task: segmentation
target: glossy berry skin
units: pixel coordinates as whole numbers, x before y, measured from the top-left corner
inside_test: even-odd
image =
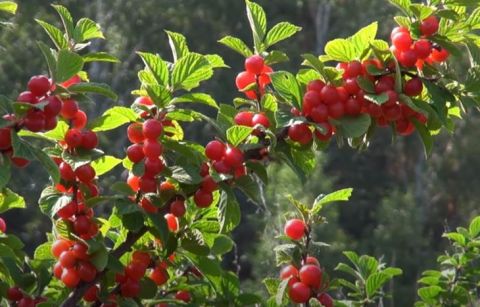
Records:
[[[442,62],[446,61],[449,56],[449,52],[446,49],[442,48],[440,50],[433,48],[430,58],[435,62]]]
[[[248,57],[245,61],[245,70],[250,73],[257,75],[261,74],[265,63],[263,58],[259,55],[255,55]]]
[[[415,51],[416,50],[406,50],[408,51],[401,52],[399,56],[398,60],[402,66],[410,68],[411,67],[414,67],[418,59],[418,57]]]
[[[4,150],[10,148],[12,144],[11,139],[11,129],[9,128],[0,128],[0,150]]]
[[[65,251],[60,254],[59,261],[64,268],[68,268],[73,267],[76,263],[77,260],[73,252],[69,250],[68,250],[66,251]]]
[[[149,253],[140,251],[135,251],[132,255],[132,261],[134,262],[138,262],[146,266],[148,266],[149,265],[151,261],[151,257]]]
[[[306,303],[309,299],[311,295],[311,291],[309,287],[301,282],[295,282],[290,288],[288,292],[288,294],[292,302],[300,304],[302,303]]]
[[[158,159],[161,155],[163,152],[163,148],[162,146],[157,140],[153,139],[146,139],[143,146],[143,151],[146,157],[152,159]]]
[[[134,102],[134,104],[147,105],[153,105],[154,103],[150,97],[146,96],[141,96],[137,98],[136,98]]]
[[[82,142],[82,132],[78,129],[72,129],[68,130],[65,136],[65,141],[69,148],[76,148],[80,146]]]
[[[77,102],[73,100],[69,99],[63,101],[62,108],[60,113],[64,119],[72,119],[78,111],[79,110]]]
[[[213,140],[208,143],[205,148],[205,153],[207,157],[211,160],[217,161],[222,159],[225,154],[226,148],[226,147],[223,143],[217,140]]]
[[[5,233],[6,231],[6,224],[3,218],[0,218],[0,233]]]
[[[132,161],[133,163],[137,163],[143,160],[145,157],[143,150],[143,146],[139,144],[133,144],[127,148],[127,156],[131,162]]]
[[[404,88],[404,93],[408,96],[412,97],[417,96],[421,94],[423,90],[423,85],[422,81],[418,78],[412,78],[405,83]]]
[[[95,267],[92,263],[85,261],[83,261],[79,263],[78,267],[78,271],[80,279],[85,282],[90,282],[94,280],[96,276],[97,271]]]
[[[231,168],[235,168],[239,167],[243,164],[244,160],[243,154],[240,149],[239,149],[235,147],[230,147],[229,145],[225,151],[224,159],[225,163],[231,167]]]
[[[79,167],[75,170],[75,174],[79,180],[85,183],[89,183],[90,182],[94,179],[96,175],[95,171],[91,165],[90,164],[86,164]]]
[[[167,222],[168,229],[172,232],[177,232],[179,227],[177,218],[176,217],[176,216],[170,213],[165,215],[165,218]]]
[[[196,191],[194,195],[194,201],[197,207],[201,208],[205,208],[211,205],[213,201],[213,197],[212,193],[200,189]]]
[[[130,142],[135,143],[141,143],[143,142],[145,138],[143,134],[143,127],[141,123],[133,123],[129,125],[127,129],[127,136]]]
[[[320,267],[320,264],[317,258],[311,256],[307,256],[305,263],[305,264],[309,264],[314,265]]]
[[[306,226],[303,220],[297,219],[292,219],[287,221],[284,228],[284,232],[286,236],[293,240],[300,240],[305,235],[306,227]]]
[[[414,49],[419,59],[424,59],[428,58],[432,51],[432,46],[431,42],[425,39],[420,39],[414,43]]]
[[[183,200],[174,200],[170,205],[170,213],[179,218],[184,216],[186,212],[185,203]]]
[[[72,248],[72,251],[74,255],[77,259],[83,260],[87,260],[89,259],[88,252],[88,247],[82,243],[80,242],[75,242]]]
[[[144,275],[147,267],[142,263],[138,262],[131,262],[126,266],[125,271],[125,275],[130,279],[136,280],[140,280]]]
[[[59,166],[60,175],[63,180],[68,181],[74,181],[76,177],[75,173],[71,167],[70,165],[65,162],[61,162]]]
[[[280,272],[280,279],[284,280],[292,276],[293,277],[298,277],[299,270],[294,266],[292,265],[287,265],[287,266],[283,268]]]
[[[88,118],[85,112],[81,110],[80,110],[72,117],[71,122],[72,126],[77,129],[82,129],[86,126]]]
[[[162,134],[163,130],[163,126],[161,122],[155,119],[149,119],[143,123],[143,134],[145,138],[152,140],[156,140]]]
[[[96,133],[90,130],[86,130],[82,131],[82,138],[80,146],[81,147],[87,150],[91,150],[96,148],[98,145],[98,138]]]
[[[334,86],[330,85],[326,85],[322,90],[320,94],[321,95],[321,99],[328,105],[334,104],[334,103],[338,102],[340,98],[338,94],[337,90]]]
[[[27,115],[24,120],[24,127],[33,132],[39,132],[43,130],[45,126],[45,116],[43,112],[31,110]]]
[[[238,74],[236,78],[236,86],[238,90],[242,90],[251,84],[255,83],[256,81],[255,74],[246,71]]]
[[[253,126],[252,122],[253,116],[254,118],[254,113],[249,111],[241,111],[243,112],[239,112],[234,118],[234,122],[238,125],[241,125],[251,127]]]
[[[307,124],[303,123],[299,124],[297,124],[290,127],[289,127],[288,131],[288,135],[291,140],[295,142],[297,142],[303,145],[306,145],[311,142],[311,141],[313,137],[312,132]]]
[[[208,175],[204,177],[201,184],[201,187],[204,191],[209,192],[213,192],[218,189],[218,185],[213,178],[209,175]]]
[[[335,119],[337,119],[341,117],[345,114],[345,111],[344,104],[339,101],[339,102],[332,104],[328,106],[328,112],[329,116]]]
[[[309,91],[313,91],[319,93],[320,93],[323,88],[325,85],[325,83],[323,81],[319,80],[312,80],[314,81],[310,81],[307,86],[307,92]]]
[[[16,100],[19,102],[23,102],[27,103],[36,104],[38,101],[34,94],[29,91],[25,91],[21,93],[20,93]]]
[[[411,36],[410,33],[406,32],[399,32],[392,37],[392,43],[395,48],[400,51],[405,51],[409,50],[412,45],[413,41]]]
[[[252,119],[252,125],[254,126],[258,125],[262,125],[263,127],[268,128],[270,127],[270,122],[268,118],[265,114],[259,113],[260,114],[255,114]]]
[[[175,298],[178,300],[180,300],[186,303],[190,302],[191,298],[191,296],[189,292],[184,290],[180,290],[175,294]]]
[[[140,177],[139,183],[139,188],[142,192],[147,193],[155,193],[157,190],[157,184],[155,179],[151,177],[147,176],[143,175],[145,176]]]
[[[51,85],[50,81],[48,77],[43,75],[38,75],[40,76],[32,76],[27,85],[28,88],[31,93],[38,97],[42,97],[48,93],[51,87]]]
[[[51,250],[52,254],[55,258],[59,258],[62,253],[66,251],[71,247],[71,243],[68,241],[61,239],[57,240],[52,244]]]
[[[79,284],[80,280],[80,278],[76,269],[72,268],[66,268],[68,269],[64,269],[62,274],[61,277],[62,282],[69,288],[74,288]]]
[[[83,297],[83,299],[87,302],[93,302],[97,300],[98,296],[99,290],[98,286],[94,285],[95,286],[91,286],[85,293]]]
[[[61,113],[60,112],[62,108],[62,102],[58,97],[54,96],[51,96],[47,98],[48,104],[46,105],[45,106],[43,111],[46,116],[56,116]]]
[[[140,292],[140,285],[139,281],[135,280],[128,279],[126,282],[120,285],[120,292],[123,297],[137,297]]]
[[[11,301],[18,301],[22,299],[23,298],[23,294],[19,288],[17,287],[12,287],[7,290],[7,299]]]
[[[76,216],[76,218],[73,224],[73,227],[76,234],[81,236],[82,235],[86,234],[89,232],[91,225],[90,219],[87,216],[83,215],[78,215],[80,216]]]
[[[303,265],[299,272],[300,281],[308,286],[316,289],[320,287],[322,280],[322,273],[321,269],[317,266],[312,264]]]
[[[145,176],[154,177],[163,171],[164,167],[164,165],[161,159],[157,158],[146,158],[145,161],[145,169],[144,174]]]
[[[168,281],[169,277],[168,273],[165,269],[160,267],[156,267],[152,272],[150,276],[150,280],[151,279],[159,286],[163,285],[164,284]]]
[[[420,30],[423,35],[427,37],[431,36],[437,33],[437,32],[439,28],[439,21],[437,17],[432,15],[422,21],[420,25]]]

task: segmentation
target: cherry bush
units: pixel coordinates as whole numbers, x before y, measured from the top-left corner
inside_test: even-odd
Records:
[[[0,303],[15,306],[83,306],[256,305],[359,306],[380,305],[389,296],[384,285],[403,272],[370,256],[344,251],[346,263],[339,263],[336,268],[325,268],[316,256],[327,244],[314,240],[312,229],[326,220],[321,211],[327,204],[348,200],[352,192],[350,188],[319,196],[313,204],[304,204],[288,196],[295,211],[287,213],[284,230],[274,251],[280,275],[263,280],[270,298],[242,291],[236,273],[222,269],[222,256],[232,250],[235,244],[230,235],[240,221],[240,207],[235,198],[238,189],[253,202],[260,202],[260,186],[268,183],[266,168],[270,163],[286,163],[303,181],[315,168],[315,152],[323,150],[334,138],[338,145],[360,150],[367,147],[376,130],[390,128],[394,136],[404,137],[418,133],[424,144],[427,157],[432,150],[434,137],[442,130],[453,132],[456,120],[480,104],[480,8],[475,0],[430,0],[425,4],[412,3],[408,0],[390,0],[401,12],[388,42],[376,38],[378,23],[372,23],[349,37],[328,42],[323,55],[304,54],[302,68],[296,73],[275,70],[274,65],[290,59],[283,51],[274,49],[275,44],[296,34],[301,28],[283,21],[269,28],[264,10],[258,4],[246,0],[246,10],[253,36],[253,49],[237,37],[227,36],[218,41],[245,57],[245,70],[238,73],[235,82],[239,92],[232,104],[218,104],[212,96],[199,90],[201,83],[211,78],[217,69],[229,68],[219,55],[190,52],[185,36],[166,30],[172,53],[171,60],[165,60],[157,53],[137,52],[145,67],[138,72],[138,88],[131,92],[136,97],[130,107],[114,106],[97,118],[88,118],[82,107],[92,101],[92,95],[102,95],[115,101],[117,96],[108,85],[91,81],[85,69],[93,61],[116,63],[120,60],[105,52],[88,52],[91,40],[104,39],[100,26],[89,18],[73,19],[66,7],[53,5],[63,27],[36,20],[51,39],[51,43],[37,42],[45,60],[49,75],[33,75],[17,98],[0,97],[0,213],[25,206],[23,198],[7,187],[12,174],[33,161],[40,163],[51,176],[38,200],[41,211],[52,220],[52,230],[30,258],[22,251],[23,243],[8,230],[8,222],[0,218]],[[426,271],[419,281],[418,306],[447,305],[464,305],[478,300],[478,241],[480,222],[477,217],[468,228],[445,234],[453,243],[453,251],[439,258],[441,271]],[[97,135],[115,129],[123,129],[130,143],[123,157],[115,157],[103,151]],[[217,137],[204,146],[186,138],[181,125],[201,121],[215,129]],[[112,194],[104,194],[98,178],[121,166],[129,175],[107,188]],[[215,119],[187,107],[192,103],[200,103],[217,110]],[[0,1],[0,10],[14,14],[18,6],[11,1]],[[467,72],[458,73],[458,63],[468,62]],[[96,206],[110,213],[99,217]]]

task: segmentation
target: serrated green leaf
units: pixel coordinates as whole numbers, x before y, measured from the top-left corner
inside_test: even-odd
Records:
[[[246,0],[246,5],[247,15],[252,32],[253,36],[254,43],[256,51],[260,53],[263,51],[263,40],[264,40],[267,28],[267,21],[265,12],[261,6],[253,2]]]
[[[181,58],[189,54],[189,49],[187,44],[186,39],[182,34],[174,32],[169,31],[165,31],[167,34],[169,38],[169,42],[172,52],[174,60],[174,62],[176,62]]]
[[[217,109],[219,108],[216,102],[213,98],[213,97],[208,94],[202,93],[189,93],[179,97],[175,97],[171,102],[172,103],[189,103],[187,102],[196,103],[200,103],[213,107]]]
[[[352,43],[356,51],[357,58],[360,59],[363,54],[365,54],[365,50],[369,48],[370,42],[374,41],[377,33],[378,27],[378,22],[374,22],[369,25],[361,29],[356,33],[349,39]]]
[[[84,63],[82,57],[79,55],[70,51],[63,49],[59,51],[58,56],[56,68],[56,78],[55,82],[60,83],[66,81],[72,77],[78,74],[83,68]]]
[[[172,78],[172,85],[174,89],[181,89],[190,90],[198,86],[199,86],[200,82],[209,79],[213,75],[213,71],[209,62],[205,57],[199,54],[195,53],[190,53],[185,56],[179,59],[175,64],[173,69]]]
[[[250,136],[254,129],[252,127],[242,126],[236,126],[229,127],[226,132],[227,139],[229,143],[236,147],[237,146],[243,142],[248,136]]]
[[[223,38],[218,42],[239,53],[245,57],[249,57],[254,54],[253,53],[249,47],[240,39],[235,37],[229,36],[227,36]]]
[[[102,33],[100,25],[94,21],[88,18],[82,18],[78,20],[75,28],[73,37],[76,42],[84,42],[93,39],[104,39],[103,33]]]
[[[84,94],[89,93],[95,94],[102,95],[111,99],[115,101],[119,98],[118,97],[113,91],[110,87],[109,85],[102,83],[97,83],[87,82],[89,83],[84,82],[80,82],[72,85],[68,88],[68,90],[74,93],[80,93]]]
[[[275,72],[270,75],[272,81],[272,85],[282,98],[286,99],[286,102],[294,106],[298,109],[301,109],[302,102],[301,93],[300,87],[294,75],[288,72],[284,71],[278,71],[280,72]]]
[[[122,162],[122,160],[112,156],[104,156],[94,160],[91,164],[91,165],[94,169],[97,176],[100,176],[108,172],[114,168]]]
[[[344,137],[350,138],[354,138],[359,137],[367,133],[371,123],[371,119],[369,115],[365,114],[355,117],[344,117],[335,121],[338,123],[337,127],[341,132]]]
[[[159,85],[168,86],[169,78],[169,72],[167,64],[163,60],[158,54],[154,54],[142,52],[136,52],[142,59],[144,63],[148,70],[152,73],[156,80]]]
[[[100,117],[93,121],[93,122],[90,126],[91,129],[96,132],[101,131],[108,131],[116,128],[127,123],[133,122],[137,120],[138,116],[132,109],[124,107],[116,106],[109,109]]]
[[[241,216],[240,207],[238,203],[232,190],[230,189],[222,190],[220,200],[218,206],[218,216],[220,224],[221,232],[224,233],[232,231],[240,222]]]
[[[104,62],[119,63],[120,61],[118,58],[105,52],[97,52],[93,53],[90,53],[82,56],[85,63],[92,62]]]
[[[26,204],[25,205],[25,200],[19,195],[7,188],[4,188],[0,194],[0,213],[2,213],[11,209],[16,208],[25,208]]]
[[[56,10],[60,17],[62,21],[65,30],[68,36],[68,37],[72,38],[74,30],[73,19],[70,13],[67,8],[61,5],[52,5],[52,7]]]
[[[349,62],[357,59],[357,54],[355,45],[350,40],[344,39],[336,39],[327,43],[325,47],[325,53],[330,59],[342,62]]]
[[[48,23],[41,20],[36,19],[36,21],[44,30],[58,49],[64,49],[68,47],[68,43],[62,31],[58,28]]]
[[[332,202],[343,201],[348,201],[352,194],[353,190],[352,188],[348,188],[340,190],[339,190],[332,193],[326,195],[320,194],[315,200],[311,210],[311,214],[315,214],[319,213],[323,206],[327,204]]]
[[[296,26],[288,22],[280,22],[273,27],[269,30],[266,36],[265,41],[266,48],[267,48],[275,44],[292,36],[301,30],[301,27]]]

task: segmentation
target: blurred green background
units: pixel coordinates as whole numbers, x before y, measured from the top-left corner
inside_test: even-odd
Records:
[[[331,144],[327,151],[318,157],[319,167],[304,187],[286,166],[275,165],[270,168],[271,183],[265,188],[265,206],[258,206],[242,201],[243,218],[241,226],[234,233],[239,248],[225,260],[226,267],[237,268],[233,264],[238,258],[241,278],[246,289],[259,291],[261,278],[278,274],[272,249],[276,242],[272,238],[281,233],[286,211],[291,209],[285,198],[287,192],[309,203],[319,194],[346,187],[356,188],[350,203],[331,206],[327,210],[328,224],[317,227],[316,235],[319,240],[329,243],[331,247],[322,249],[317,256],[330,275],[337,276],[333,269],[342,258],[341,250],[352,250],[381,257],[390,265],[401,267],[405,274],[389,285],[393,291],[393,300],[384,303],[388,306],[411,306],[415,300],[416,282],[422,270],[435,266],[435,259],[447,243],[441,237],[442,232],[465,223],[478,212],[480,157],[480,145],[477,141],[479,117],[472,113],[468,119],[459,123],[455,135],[442,134],[438,138],[431,158],[426,161],[418,136],[394,139],[389,131],[379,131],[368,150],[360,153]],[[76,19],[85,16],[100,22],[108,40],[95,42],[89,48],[93,50],[106,50],[123,60],[120,64],[91,64],[86,68],[92,80],[111,84],[120,97],[119,105],[129,105],[133,99],[129,92],[138,86],[135,73],[142,65],[135,52],[139,50],[157,52],[167,59],[171,58],[164,29],[185,33],[192,51],[220,54],[232,68],[221,70],[212,80],[203,86],[205,91],[212,93],[218,102],[229,103],[238,94],[234,86],[235,75],[243,68],[243,58],[218,44],[217,40],[226,35],[236,35],[249,42],[251,38],[242,0],[95,0],[87,1],[69,0],[55,2],[68,7]],[[347,36],[376,19],[380,22],[380,37],[386,38],[394,25],[392,17],[398,12],[385,0],[259,0],[269,16],[269,26],[285,19],[304,28],[301,33],[280,46],[291,56],[291,62],[275,68],[298,70],[301,53],[311,52],[319,54],[328,39]],[[13,20],[15,28],[0,32],[0,92],[13,98],[24,89],[31,75],[46,73],[46,66],[36,44],[37,40],[48,40],[47,36],[33,19],[39,18],[60,26],[50,1],[20,0],[19,13]],[[10,231],[19,235],[26,243],[30,254],[51,228],[49,220],[41,215],[36,202],[47,178],[42,169],[35,162],[13,179],[9,187],[26,197],[29,208],[25,210],[13,210],[5,215]],[[101,136],[101,146],[107,153],[123,158],[126,141],[124,128]],[[189,138],[204,144],[211,138],[211,128],[201,123],[184,127]],[[95,105],[85,106],[90,117],[96,117],[115,103],[98,98]],[[115,172],[102,179],[103,187],[125,177],[119,167]],[[98,214],[108,213],[108,205],[98,209]]]

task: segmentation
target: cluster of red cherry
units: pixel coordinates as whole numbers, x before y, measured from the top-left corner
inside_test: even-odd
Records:
[[[239,73],[236,78],[236,86],[239,91],[243,91],[247,98],[254,100],[259,100],[264,93],[267,85],[271,83],[271,80],[268,73],[274,72],[270,66],[266,65],[264,59],[259,55],[254,55],[247,58],[245,62],[245,71]]]
[[[316,298],[325,307],[333,307],[333,300],[330,295],[326,293],[329,284],[322,280],[323,271],[318,260],[312,256],[306,256],[302,261],[301,267],[299,268],[291,264],[284,267],[280,273],[280,279],[284,280],[288,280],[288,293],[289,297],[292,302],[300,304],[308,302],[312,298]],[[297,219],[291,219],[285,224],[284,231],[285,235],[291,239],[297,241],[303,239],[307,231],[307,226],[303,220]]]
[[[15,303],[15,306],[20,307],[34,307],[48,300],[44,297],[39,297],[33,298],[24,293],[23,293],[21,289],[17,287],[12,287],[7,290],[7,297],[6,297],[10,302]]]

